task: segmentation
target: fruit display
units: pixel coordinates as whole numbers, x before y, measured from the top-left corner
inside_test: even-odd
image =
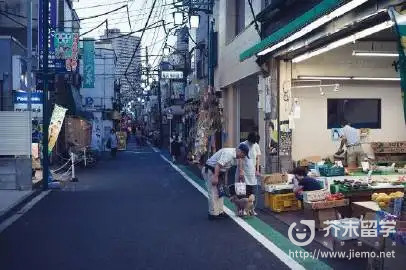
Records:
[[[334,194],[330,194],[326,196],[326,200],[329,201],[341,200],[344,199],[344,195],[341,193],[336,193]]]
[[[404,197],[404,193],[399,191],[398,192],[394,192],[389,194],[383,193],[373,193],[371,197],[372,200],[378,203],[379,206],[384,209],[389,207],[389,205],[391,201],[396,199],[400,199]]]

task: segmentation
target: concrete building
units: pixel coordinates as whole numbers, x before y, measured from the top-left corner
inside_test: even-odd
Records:
[[[104,151],[106,139],[107,139],[110,131],[113,126],[113,116],[114,102],[116,99],[115,82],[116,60],[114,52],[110,45],[95,43],[95,83],[94,88],[81,88],[80,92],[82,99],[82,103],[85,111],[91,112],[93,116],[92,125],[92,148],[100,151]]]
[[[226,147],[234,147],[242,140],[246,138],[248,132],[255,130],[261,130],[263,125],[263,111],[258,109],[258,99],[259,94],[258,87],[258,76],[262,76],[259,67],[253,58],[240,63],[239,54],[240,51],[260,41],[260,36],[252,22],[254,18],[247,0],[227,1],[216,1],[214,9],[215,30],[218,34],[217,51],[218,49],[218,63],[215,69],[214,80],[214,85],[215,91],[221,91],[223,101],[224,129],[225,134],[223,144]],[[267,5],[266,1],[252,1],[254,13],[257,14]],[[263,150],[266,144],[261,144]]]
[[[101,37],[102,41],[104,39],[103,43],[110,43],[114,52],[115,57],[117,58],[115,75],[116,73],[116,79],[120,82],[121,88],[120,92],[121,94],[122,104],[127,104],[129,101],[134,100],[137,91],[141,91],[141,54],[140,37],[128,35],[123,36],[119,29],[110,29],[105,31],[105,34]],[[137,46],[138,48],[130,65],[129,64],[132,56]],[[125,76],[125,71],[129,65],[127,76]]]

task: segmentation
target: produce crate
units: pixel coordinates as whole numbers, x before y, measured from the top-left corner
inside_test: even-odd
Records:
[[[369,191],[373,190],[369,187],[350,188],[347,187],[341,184],[339,186],[339,192],[343,193],[344,194],[351,192],[364,191]]]
[[[326,165],[319,167],[319,172],[321,176],[329,177],[336,176],[343,176],[345,175],[345,171],[343,167],[334,167]]]
[[[300,210],[301,208],[301,201],[297,200],[295,195],[294,193],[282,194],[275,194],[267,193],[265,197],[265,206],[271,209],[272,211],[277,212],[291,211]]]
[[[341,200],[326,201],[312,202],[304,202],[304,208],[309,209],[325,209],[339,207],[345,206],[349,205],[349,199],[343,199]]]

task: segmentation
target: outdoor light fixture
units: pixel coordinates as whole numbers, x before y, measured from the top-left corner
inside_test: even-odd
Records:
[[[335,76],[337,77],[331,76],[298,76],[299,81],[300,80],[334,80],[341,81],[346,80],[365,81],[400,81],[400,78],[394,77],[371,77],[351,76]]]
[[[176,26],[182,25],[183,23],[183,18],[184,20],[183,13],[184,12],[175,11],[177,12],[173,12],[174,24]]]
[[[166,46],[163,48],[163,55],[168,56],[170,53],[170,48]]]
[[[386,21],[386,22],[381,23],[372,27],[368,28],[349,36],[331,43],[326,46],[310,52],[304,54],[294,58],[292,60],[293,63],[297,63],[305,60],[317,55],[319,55],[326,52],[339,47],[350,43],[373,34],[389,28],[393,26],[394,22],[390,21]]]
[[[355,56],[375,57],[397,57],[400,55],[396,52],[392,52],[374,51],[360,51],[354,50],[352,55]]]
[[[191,15],[189,18],[190,27],[193,29],[195,29],[199,27],[200,20],[200,16],[198,15]]]
[[[287,38],[276,44],[258,53],[258,55],[264,55],[277,49],[295,40],[300,38],[306,34],[333,20],[334,19],[341,16],[346,13],[352,10],[368,1],[369,0],[353,0],[344,5],[341,6],[336,9],[328,14],[325,15],[316,20],[304,27],[300,30]]]
[[[137,99],[139,103],[141,100],[141,98],[139,97]]]

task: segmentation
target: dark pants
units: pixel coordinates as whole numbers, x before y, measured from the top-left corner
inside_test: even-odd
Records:
[[[116,157],[117,153],[117,148],[111,148],[111,155],[114,159]]]

